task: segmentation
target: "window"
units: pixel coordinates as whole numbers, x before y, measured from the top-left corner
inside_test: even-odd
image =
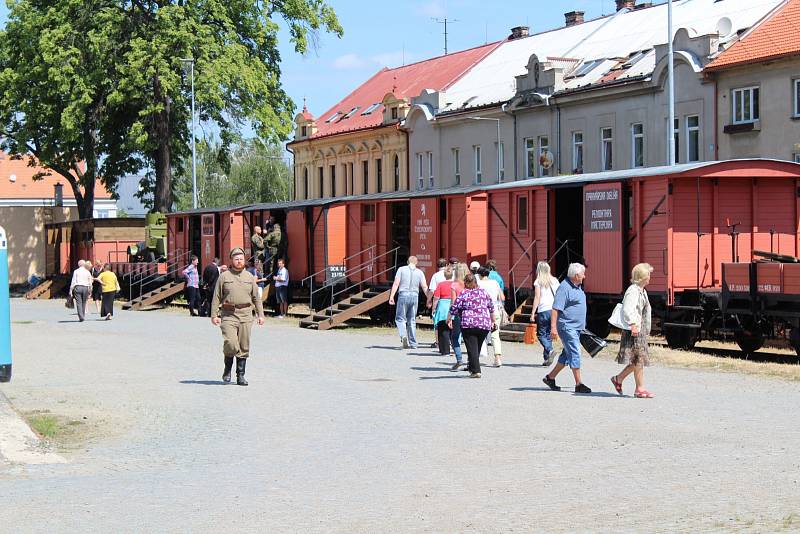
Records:
[[[528,228],[528,200],[527,196],[517,196],[517,232],[527,232]]]
[[[503,141],[499,143],[498,162],[499,182],[503,182],[505,177],[504,166],[505,166],[504,147]]]
[[[443,222],[447,220],[447,200],[442,198],[439,203],[439,218],[441,222]]]
[[[307,135],[307,126],[302,126],[301,129],[301,135],[302,137],[306,137]]]
[[[432,151],[427,153],[428,165],[429,187],[432,188],[434,187],[434,160]]]
[[[538,165],[538,156],[535,145],[535,140],[531,138],[527,138],[524,140],[525,152],[525,178],[533,178],[535,175],[535,170]]]
[[[686,116],[687,158],[687,162],[695,162],[700,161],[700,120],[698,115]]]
[[[369,191],[368,183],[369,185],[369,161],[365,159],[362,163],[362,169],[363,191],[362,189],[363,194],[367,194]]]
[[[574,173],[583,173],[583,136],[582,132],[572,132],[572,138],[573,152],[572,167]]]
[[[398,108],[396,107],[392,107],[391,110],[391,118],[394,119],[398,119]]]
[[[348,190],[347,195],[351,195],[355,194],[354,181],[354,163],[350,162],[348,166],[349,173],[347,178],[348,180]]]
[[[375,204],[362,204],[362,222],[366,223],[375,222]]]
[[[396,191],[400,190],[400,166],[399,157],[395,154],[394,163],[394,190]]]
[[[541,164],[544,156],[546,156],[549,152],[549,138],[546,136],[540,136],[538,140],[539,148],[539,175],[543,177],[546,176],[550,176],[550,166],[546,167]]]
[[[796,79],[792,81],[793,86],[794,114],[795,117],[800,117],[800,79]]]
[[[329,123],[335,120],[340,114],[340,113],[341,112],[337,111],[326,120],[326,123]]]
[[[321,165],[318,169],[318,198],[324,197],[324,169]]]
[[[336,165],[330,165],[330,181],[331,185],[330,190],[330,196],[335,198],[336,194]]]
[[[182,217],[178,217],[180,218],[177,218],[177,227],[176,231],[179,232],[183,232],[184,230],[184,220]]]
[[[382,158],[376,159],[376,189],[378,193],[382,193]]]
[[[680,162],[680,134],[679,136],[680,128],[680,119],[676,118],[675,117],[673,127],[673,138],[674,162]]]
[[[605,171],[612,170],[613,168],[613,128],[601,128],[601,169]]]
[[[459,186],[461,182],[460,163],[460,151],[457,147],[452,150],[453,156],[453,161],[455,180],[455,184]]]
[[[342,119],[342,120],[347,119],[357,112],[359,108],[358,106],[355,106],[346,114],[344,116]]]
[[[645,165],[644,152],[644,135],[643,124],[637,123],[632,125],[632,167],[642,167]]]
[[[481,146],[473,146],[474,158],[474,172],[475,170],[474,178],[474,184],[482,184],[482,161]]]
[[[793,161],[796,163],[800,163],[800,153],[794,153],[793,156]]]
[[[584,62],[573,75],[575,77],[582,77],[590,72],[604,61],[603,59],[591,60],[593,61]]]
[[[418,152],[417,156],[418,178],[418,189],[424,189],[424,174],[423,176],[424,169],[423,154]]]
[[[381,103],[375,103],[371,105],[360,114],[363,116],[368,115],[375,111],[377,108],[381,106]]]
[[[309,198],[309,179],[308,170],[306,167],[304,170],[304,198],[307,199]]]
[[[736,89],[732,90],[732,103],[733,107],[732,111],[733,121],[734,124],[753,122],[759,119],[759,87],[750,87],[746,88]]]

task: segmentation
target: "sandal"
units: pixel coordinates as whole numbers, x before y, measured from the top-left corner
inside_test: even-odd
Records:
[[[646,390],[639,390],[641,391],[637,391],[634,393],[634,397],[639,398],[654,398],[653,394]]]
[[[610,379],[616,391],[619,395],[623,395],[622,383],[618,382],[616,376],[612,376],[611,379]]]

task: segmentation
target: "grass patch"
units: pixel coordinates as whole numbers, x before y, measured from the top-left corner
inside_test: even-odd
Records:
[[[791,528],[794,524],[800,520],[800,515],[793,513],[783,518],[783,528],[787,529]]]
[[[32,415],[27,419],[30,426],[36,433],[45,438],[50,439],[54,439],[59,433],[59,424],[58,420],[55,416],[47,414],[35,414],[37,415]]]
[[[84,421],[63,416],[51,413],[47,410],[35,410],[37,411],[28,412],[23,415],[31,429],[48,442],[64,447],[82,442],[85,436],[86,425]]]

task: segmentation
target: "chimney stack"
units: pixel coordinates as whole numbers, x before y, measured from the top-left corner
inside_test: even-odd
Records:
[[[616,3],[617,11],[623,10],[621,9],[626,8],[629,10],[634,10],[635,8],[636,0],[616,0]]]
[[[518,26],[511,29],[511,35],[509,36],[509,40],[513,40],[529,36],[529,26]]]
[[[568,12],[564,14],[565,18],[566,27],[574,26],[575,25],[584,23],[584,11],[571,11],[573,12]]]

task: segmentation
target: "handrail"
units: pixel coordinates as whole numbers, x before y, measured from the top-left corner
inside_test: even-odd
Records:
[[[515,262],[509,270],[510,273],[513,274],[514,270],[517,266],[522,260],[522,259],[526,257],[530,258],[529,252],[531,248],[535,246],[538,241],[537,239],[534,239],[523,252],[519,259]]]
[[[171,254],[167,253],[166,260],[167,268],[165,273],[159,273],[157,265],[161,262],[156,261],[143,264],[140,268],[130,273],[129,280],[129,293],[130,301],[141,296],[144,285],[158,277],[164,276],[169,277],[176,274],[187,258],[191,257],[191,250],[179,250]],[[134,297],[133,287],[138,285],[138,296]],[[135,281],[134,279],[136,274],[140,275]],[[154,268],[152,273],[149,272],[151,267]]]
[[[566,250],[567,258],[567,265],[571,264],[570,252],[575,256],[575,259],[580,259],[585,265],[585,258],[569,247],[568,244],[570,240],[566,238],[552,256],[548,259],[548,263],[552,262],[553,260],[563,248]],[[558,278],[563,278],[561,277],[567,273],[558,273]]]
[[[535,271],[538,260],[538,247],[536,247],[538,240],[534,239],[530,244],[523,252],[519,259],[516,261],[510,269],[510,274],[511,284],[514,289],[514,310],[518,309],[518,303],[517,296],[521,287],[523,287],[528,280],[531,279]],[[516,278],[515,269],[525,256],[531,259],[531,272],[527,274],[520,284],[516,284]],[[528,253],[533,247],[533,257]]]

